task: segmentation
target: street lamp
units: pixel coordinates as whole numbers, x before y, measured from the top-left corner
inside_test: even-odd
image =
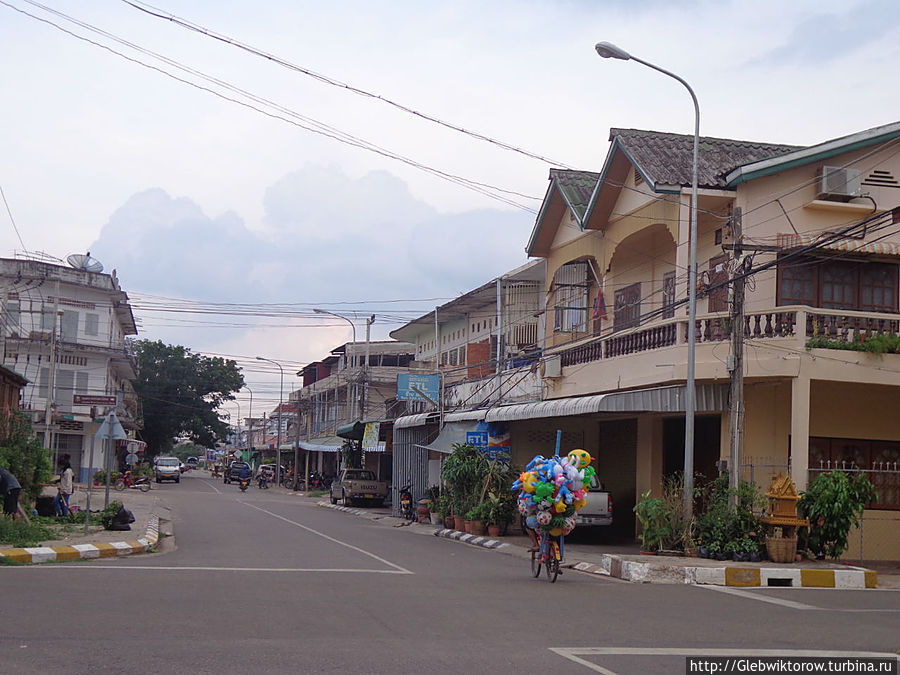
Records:
[[[235,400],[235,403],[238,409],[237,414],[237,439],[238,449],[241,445],[241,413],[239,401]],[[241,460],[243,460],[243,451],[241,451]]]
[[[356,340],[356,336],[355,325],[351,319],[343,315],[319,308],[314,308],[313,311],[318,314],[324,314],[336,317],[346,321],[350,324],[352,329],[353,343],[355,346]],[[348,423],[352,423],[351,404],[351,387],[350,378],[348,375],[347,392],[347,419]],[[348,369],[350,362],[348,349]]]
[[[693,146],[691,207],[691,215],[689,237],[688,310],[689,317],[688,332],[688,356],[685,403],[684,497],[683,508],[686,522],[691,518],[693,509],[694,437],[694,428],[696,404],[696,385],[695,362],[696,347],[697,237],[698,159],[700,116],[698,100],[693,90],[685,80],[671,72],[634,56],[609,42],[599,42],[595,46],[598,55],[604,58],[635,61],[675,79],[687,89],[693,102],[695,118]],[[731,471],[737,471],[740,467],[731,467]]]
[[[268,362],[274,364],[279,368],[281,377],[280,384],[280,392],[278,412],[278,422],[276,446],[276,468],[275,472],[276,480],[276,485],[280,485],[281,481],[281,432],[282,416],[283,394],[283,384],[284,374],[283,367],[277,362],[273,360],[259,356],[255,356],[257,360]]]

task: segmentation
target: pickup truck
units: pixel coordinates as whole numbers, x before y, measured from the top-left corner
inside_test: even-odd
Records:
[[[355,502],[364,500],[378,505],[382,505],[388,494],[388,484],[384,481],[378,481],[372,471],[360,469],[344,469],[333,482],[330,489],[330,502],[335,505],[340,498],[343,505],[348,506]]]
[[[577,528],[588,527],[611,526],[613,521],[613,502],[611,493],[603,489],[596,476],[592,476],[590,488],[584,493],[587,504],[576,513],[576,524]]]

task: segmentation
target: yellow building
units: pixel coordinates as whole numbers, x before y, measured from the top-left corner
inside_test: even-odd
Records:
[[[882,335],[899,333],[898,266],[900,247],[900,121],[806,148],[702,137],[699,152],[698,253],[699,285],[696,334],[697,400],[695,470],[711,476],[729,455],[730,278],[748,269],[745,309],[744,410],[742,477],[765,485],[780,471],[788,471],[801,491],[820,470],[840,468],[866,470],[879,492],[879,502],[866,511],[862,532],[852,532],[847,558],[900,560],[900,354],[848,350],[852,343],[879,344]],[[564,447],[582,445],[598,456],[598,471],[615,495],[618,527],[634,531],[632,508],[639,493],[660,487],[663,476],[684,467],[684,392],[687,375],[687,296],[692,136],[613,128],[609,153],[600,173],[554,170],[526,252],[547,261],[542,403],[494,407],[484,419],[509,422],[514,462],[547,450],[556,429],[563,430]],[[740,213],[743,256],[734,259],[733,218]]]

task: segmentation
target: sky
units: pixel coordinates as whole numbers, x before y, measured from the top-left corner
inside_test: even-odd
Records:
[[[611,126],[691,134],[694,108],[681,84],[636,62],[600,59],[593,44],[606,40],[689,81],[700,102],[702,135],[806,146],[900,119],[895,65],[900,59],[900,10],[894,0],[702,0],[681,2],[601,0],[420,2],[409,0],[310,2],[299,0],[68,1],[0,0],[0,59],[4,63],[0,112],[0,257],[40,253],[61,259],[89,251],[117,276],[132,300],[141,337],[189,347],[198,353],[236,357],[254,394],[254,417],[277,403],[282,391],[278,367],[255,359],[258,354],[283,364],[285,397],[300,384],[295,371],[352,338],[349,322],[311,312],[318,307],[348,316],[362,340],[366,317],[375,314],[371,339],[386,339],[389,331],[527,261],[525,249],[552,167],[598,171],[605,158]],[[228,408],[234,418],[250,414],[246,389]]]

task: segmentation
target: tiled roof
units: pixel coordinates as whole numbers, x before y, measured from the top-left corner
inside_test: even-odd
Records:
[[[692,177],[693,135],[686,135],[631,129],[614,129],[610,129],[610,141],[618,144],[653,185],[691,186]],[[698,159],[698,185],[702,188],[726,188],[725,176],[737,167],[786,154],[802,147],[707,137],[700,136]],[[566,172],[584,174],[587,172]]]
[[[550,169],[550,180],[555,182],[580,221],[583,216],[586,208],[599,178],[601,174],[593,172],[557,169]]]

